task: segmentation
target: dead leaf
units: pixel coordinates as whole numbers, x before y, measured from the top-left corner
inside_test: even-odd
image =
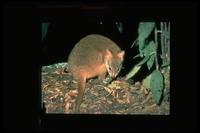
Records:
[[[141,90],[146,94],[150,93],[146,90],[148,90],[145,86],[141,85]]]
[[[69,103],[66,103],[65,109],[68,114],[69,112],[69,108],[71,103],[67,102]]]
[[[149,101],[150,98],[152,98],[152,94],[151,92],[143,102],[140,103],[143,104]]]
[[[109,100],[107,100],[107,103],[111,105],[113,102]]]
[[[101,97],[97,99],[98,101],[98,99],[102,101],[105,101],[106,99],[106,97]]]
[[[61,71],[59,70],[55,70],[57,71],[52,72],[52,74],[61,74]]]
[[[65,100],[63,101],[67,102],[71,100],[71,95],[70,97],[68,93],[66,93],[64,97]]]
[[[65,69],[66,71],[66,67],[63,67],[61,70],[61,74],[66,75],[68,75],[68,73],[66,73]]]
[[[103,87],[107,92],[111,93],[112,91],[110,88],[106,87],[103,86]]]
[[[74,90],[70,90],[68,93],[69,96],[77,96],[78,92],[79,91]]]
[[[118,103],[123,104],[127,103],[126,102],[126,99],[120,100],[121,99],[117,99]]]
[[[42,75],[45,75],[49,73],[50,72],[41,72]]]
[[[150,106],[145,108],[144,111],[145,112],[151,109],[152,109],[152,108],[157,106],[157,104],[154,104]]]
[[[96,112],[93,114],[101,114],[101,112]]]
[[[60,89],[59,88],[55,88],[56,93],[57,92],[60,92]]]
[[[81,107],[85,108],[89,105],[87,104],[85,104],[83,103],[82,102]]]
[[[42,84],[42,89],[44,89],[49,86],[48,84],[44,84],[43,86]]]
[[[126,101],[126,103],[130,103],[130,99],[127,98]]]

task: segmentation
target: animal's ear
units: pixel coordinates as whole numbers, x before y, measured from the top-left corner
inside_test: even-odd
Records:
[[[117,55],[122,61],[125,53],[125,52],[123,49],[122,51],[118,52]]]
[[[106,54],[107,58],[112,58],[113,55],[111,51],[107,49],[107,56]]]

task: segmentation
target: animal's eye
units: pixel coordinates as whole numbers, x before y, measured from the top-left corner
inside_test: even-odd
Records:
[[[118,72],[122,69],[118,68],[117,71]]]
[[[109,67],[110,72],[111,71],[111,67]]]

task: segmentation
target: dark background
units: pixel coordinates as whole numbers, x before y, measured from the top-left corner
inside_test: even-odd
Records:
[[[90,34],[100,34],[105,36],[109,38],[115,42],[121,49],[125,50],[125,59],[123,64],[124,70],[123,68],[120,75],[124,76],[130,71],[134,64],[135,64],[139,61],[138,59],[132,60],[133,57],[138,54],[138,47],[130,48],[132,44],[136,39],[138,34],[137,35],[137,31],[139,24],[139,22],[144,21],[151,21],[147,19],[143,19],[139,17],[133,17],[134,12],[132,10],[135,6],[122,3],[121,4],[117,3],[113,4],[108,2],[103,4],[90,4],[92,3],[87,4],[83,3],[75,4],[74,3],[60,6],[61,5],[54,6],[50,6],[47,4],[37,6],[41,12],[41,22],[48,22],[50,23],[47,35],[41,43],[41,65],[48,65],[60,62],[67,62],[68,56],[71,50],[78,41],[82,38]],[[116,24],[117,21],[122,23],[123,32],[120,33]],[[160,21],[155,19],[153,21]],[[55,15],[52,15],[52,11]]]
[[[116,3],[106,2],[104,3],[71,3],[60,5],[39,4],[37,7],[40,13],[40,21],[39,28],[42,28],[42,23],[49,23],[48,31],[44,39],[40,45],[40,66],[48,65],[61,62],[67,62],[68,56],[70,52],[76,43],[81,39],[86,36],[90,34],[100,34],[109,38],[115,42],[121,49],[125,50],[125,57],[123,65],[124,69],[123,68],[118,76],[125,76],[132,69],[135,64],[139,62],[143,58],[137,58],[133,60],[133,57],[140,53],[137,46],[130,48],[132,44],[138,36],[138,30],[139,22],[156,22],[158,25],[158,29],[161,21],[164,22],[170,22],[170,18],[168,17],[163,18],[162,14],[158,16],[153,16],[154,15],[151,10],[145,7],[151,5],[139,3],[135,5],[132,3]],[[145,65],[144,65],[134,78],[135,81],[141,81],[144,77],[150,73]],[[119,32],[116,22],[122,22],[122,33]],[[147,18],[148,14],[153,17]],[[163,10],[167,7],[163,5]],[[139,7],[143,7],[145,8],[140,9]],[[144,12],[139,14],[138,12]]]
[[[3,86],[4,90],[3,97],[3,104],[4,130],[20,131],[39,130],[62,130],[66,131],[71,130],[123,130],[147,130],[145,131],[154,130],[169,131],[176,130],[189,131],[197,129],[197,92],[196,87],[197,66],[196,62],[197,58],[197,50],[196,46],[197,42],[197,4],[193,2],[180,3],[178,2],[165,3],[147,2],[122,2],[76,3],[40,3],[30,2],[26,3],[14,2],[5,2],[3,5],[3,67]],[[45,115],[41,112],[40,105],[40,70],[41,66],[59,62],[66,62],[69,52],[76,42],[86,35],[93,33],[97,33],[105,35],[117,43],[120,47],[126,51],[124,66],[126,68],[120,73],[123,77],[132,67],[137,61],[131,58],[137,54],[137,47],[130,49],[131,45],[137,36],[138,23],[142,21],[171,22],[171,73],[170,77],[171,81],[171,103],[170,116],[108,116],[103,115],[99,116],[89,115]],[[43,42],[41,40],[41,22],[50,22],[49,32]],[[119,34],[115,22],[123,22],[123,34]],[[42,127],[38,122],[42,118]],[[99,25],[99,22],[103,22],[103,25]]]
[[[129,64],[134,64],[134,62],[136,63],[132,58],[136,55],[138,54],[138,47],[134,47],[131,49],[131,45],[135,40],[137,37],[137,33],[138,23],[135,19],[135,22],[122,22],[123,26],[123,32],[121,35],[116,24],[116,22],[112,21],[108,21],[102,20],[103,25],[99,25],[101,21],[91,21],[85,22],[82,20],[72,21],[70,17],[66,18],[70,20],[60,21],[50,23],[47,35],[46,36],[41,44],[41,65],[48,65],[60,62],[67,62],[68,56],[71,50],[78,41],[82,38],[90,34],[100,34],[105,36],[109,38],[115,42],[122,49],[126,51],[126,55],[124,63],[124,68],[130,71],[130,69],[134,66]],[[125,76],[125,73],[121,74]]]

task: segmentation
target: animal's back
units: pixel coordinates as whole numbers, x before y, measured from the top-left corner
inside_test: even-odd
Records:
[[[104,65],[103,59],[106,54],[106,50],[109,50],[114,53],[121,51],[121,50],[113,41],[106,37],[100,35],[92,34],[93,35],[89,35],[80,40],[75,46],[71,52],[69,56],[68,63],[69,63],[70,71],[74,76],[76,79],[76,73],[80,73],[80,72],[90,74],[86,77],[89,77],[96,76],[95,70],[100,72],[100,68],[104,66],[101,65]],[[79,74],[77,74],[78,77]]]

